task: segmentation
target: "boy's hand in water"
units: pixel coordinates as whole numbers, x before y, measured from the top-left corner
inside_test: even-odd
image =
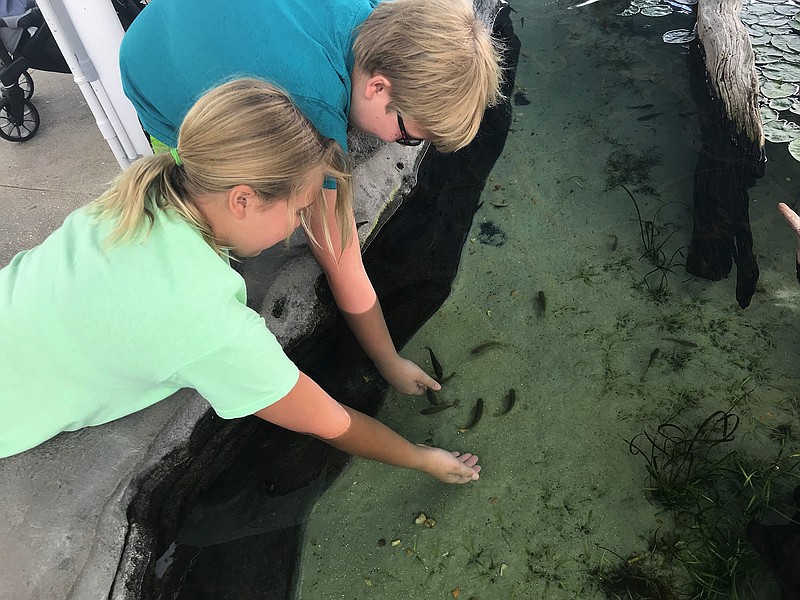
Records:
[[[428,452],[426,459],[427,463],[423,471],[442,482],[462,484],[479,479],[479,474],[481,467],[478,463],[478,457],[470,453],[461,454],[455,451],[451,452],[438,448],[431,447],[421,444],[417,444]]]
[[[398,355],[395,356],[391,361],[381,365],[377,365],[381,374],[388,383],[396,390],[401,393],[419,396],[424,394],[427,389],[431,389],[437,391],[441,389],[441,385],[437,382],[421,368],[413,362]]]

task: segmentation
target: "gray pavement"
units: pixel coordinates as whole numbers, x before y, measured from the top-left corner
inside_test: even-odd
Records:
[[[6,265],[16,252],[39,243],[60,224],[69,212],[93,198],[120,171],[115,158],[96,126],[95,121],[71,75],[32,71],[35,87],[33,102],[42,117],[39,134],[26,143],[13,143],[0,139],[0,265]]]

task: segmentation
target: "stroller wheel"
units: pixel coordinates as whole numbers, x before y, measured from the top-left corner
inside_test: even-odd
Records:
[[[24,107],[23,114],[16,116],[12,115],[10,98],[0,98],[0,138],[14,142],[22,142],[27,141],[33,137],[37,132],[40,124],[40,117],[38,112],[34,105],[28,100],[24,100]]]
[[[27,71],[23,71],[20,76],[17,82],[19,86],[23,91],[25,100],[29,100],[33,96],[34,90],[34,82],[31,76]]]

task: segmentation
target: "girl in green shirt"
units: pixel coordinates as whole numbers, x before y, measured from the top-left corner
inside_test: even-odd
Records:
[[[240,78],[207,92],[188,113],[179,131],[178,146],[170,152],[137,160],[102,197],[71,214],[40,246],[20,253],[0,273],[0,458],[22,452],[62,432],[104,423],[150,406],[183,387],[195,388],[223,419],[253,414],[287,428],[316,436],[345,451],[382,462],[423,471],[444,482],[463,483],[479,478],[478,457],[412,443],[372,418],[336,402],[290,361],[259,315],[247,307],[244,281],[229,265],[230,255],[253,256],[286,239],[297,227],[304,226],[313,245],[335,257],[350,241],[351,186],[339,145],[319,135],[284,92],[261,80]],[[330,222],[347,224],[338,231],[308,229],[315,210],[338,216]],[[322,189],[325,178],[336,180],[336,206],[326,206]]]

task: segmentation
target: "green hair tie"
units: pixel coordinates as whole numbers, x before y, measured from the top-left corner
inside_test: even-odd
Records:
[[[178,154],[178,149],[176,148],[170,148],[170,153],[172,156],[176,165],[179,167],[183,166],[183,162],[180,158]]]

